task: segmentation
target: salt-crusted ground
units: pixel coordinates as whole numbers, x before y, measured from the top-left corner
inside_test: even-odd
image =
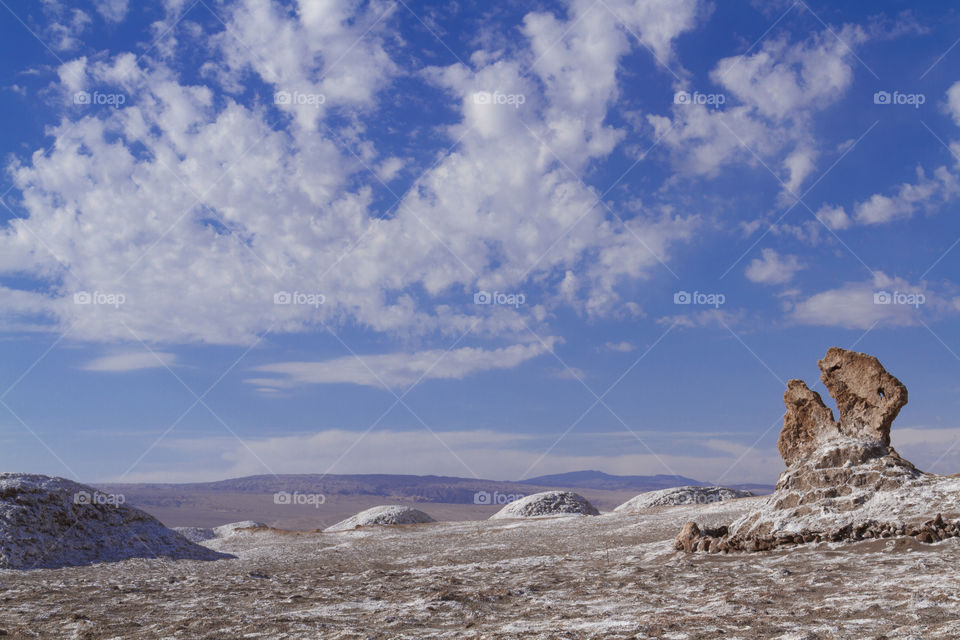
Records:
[[[704,504],[752,496],[752,492],[717,486],[684,486],[655,491],[645,492],[616,507],[615,511],[633,512],[660,506]]]
[[[819,544],[766,553],[720,555],[675,553],[671,542],[684,521],[693,520],[709,525],[729,523],[759,500],[750,498],[713,504],[661,508],[638,514],[428,524],[333,533],[288,534],[244,530],[203,544],[240,557],[216,562],[140,560],[56,570],[0,571],[0,628],[11,638],[621,638],[960,638],[960,539],[925,545],[906,538],[834,545]]]

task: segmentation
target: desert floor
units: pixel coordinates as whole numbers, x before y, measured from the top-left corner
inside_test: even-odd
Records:
[[[711,524],[728,523],[758,499],[750,498],[717,505],[663,508],[656,512],[527,520],[442,523],[329,534],[254,530],[205,543],[239,558],[214,562],[143,560],[56,570],[0,571],[0,635],[13,638],[372,638],[792,638],[960,638],[960,539],[926,545],[906,538],[835,545],[821,544],[768,553],[730,556],[686,555],[672,550],[672,539],[685,520]]]

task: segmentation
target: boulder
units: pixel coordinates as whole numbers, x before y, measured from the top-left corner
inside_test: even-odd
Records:
[[[699,526],[694,521],[690,521],[684,524],[680,532],[675,539],[674,548],[678,550],[682,550],[688,553],[694,551],[695,546],[701,538],[701,532]]]

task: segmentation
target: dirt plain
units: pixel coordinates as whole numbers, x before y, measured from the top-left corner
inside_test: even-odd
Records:
[[[438,638],[697,638],[811,640],[822,638],[960,638],[960,539],[929,545],[907,538],[850,543],[809,545],[772,552],[730,555],[684,554],[673,550],[672,540],[684,521],[727,524],[759,500],[754,497],[721,504],[657,508],[644,513],[517,520],[451,522],[333,533],[293,533],[270,529],[250,530],[205,544],[238,557],[214,562],[139,560],[55,570],[0,571],[0,630],[9,638],[204,638],[336,639]]]

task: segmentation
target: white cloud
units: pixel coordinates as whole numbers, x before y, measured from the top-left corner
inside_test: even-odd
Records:
[[[657,319],[657,323],[663,326],[675,326],[681,328],[694,328],[711,327],[724,329],[737,324],[745,317],[742,310],[730,311],[721,308],[717,309],[710,308],[705,310],[693,311],[682,314],[661,317]]]
[[[91,19],[89,15],[80,9],[67,6],[58,0],[42,0],[41,7],[46,20],[46,24],[42,32],[42,39],[47,45],[60,52],[69,52],[78,49],[82,43],[80,38],[91,23]]]
[[[818,110],[838,100],[853,80],[853,54],[850,48],[865,41],[867,36],[860,27],[843,27],[839,36],[829,30],[816,33],[804,41],[792,44],[781,38],[767,39],[756,53],[730,57],[719,61],[711,75],[714,82],[723,86],[744,103],[756,109],[759,114],[776,121],[780,121],[802,117],[810,110]]]
[[[885,224],[910,218],[920,212],[929,213],[944,205],[954,201],[960,194],[960,176],[955,172],[960,166],[960,159],[952,171],[944,165],[935,169],[932,176],[928,176],[921,166],[916,169],[916,182],[903,182],[890,194],[876,193],[855,205],[853,211],[855,220],[860,224],[869,225]],[[960,125],[960,82],[956,82],[947,91],[947,100],[944,106],[947,113]],[[954,141],[949,143],[950,150],[957,156],[960,149],[960,143]]]
[[[565,368],[567,367],[561,367],[552,371],[550,375],[555,378],[565,380],[583,381],[588,377],[585,371],[576,367]]]
[[[744,272],[747,278],[754,282],[768,284],[780,284],[791,280],[796,272],[804,268],[798,257],[793,255],[786,255],[782,256],[772,249],[766,248],[761,251],[761,257],[752,260]]]
[[[53,150],[10,167],[29,219],[11,221],[0,234],[0,273],[26,273],[45,281],[56,294],[19,299],[35,305],[24,313],[50,317],[85,340],[130,340],[129,327],[146,341],[244,343],[267,331],[292,332],[348,320],[378,332],[460,334],[477,321],[477,334],[520,333],[530,318],[543,319],[552,305],[568,304],[589,315],[610,314],[623,307],[617,288],[661,269],[673,244],[689,238],[696,219],[651,206],[648,213],[623,211],[625,226],[594,203],[599,194],[576,178],[591,160],[607,156],[624,134],[605,122],[618,93],[618,62],[635,44],[610,12],[583,0],[572,3],[566,21],[538,12],[524,21],[525,48],[513,59],[496,52],[478,52],[470,68],[460,64],[428,70],[423,76],[454,99],[461,121],[445,131],[458,146],[422,177],[387,218],[374,209],[375,170],[388,179],[401,168],[371,141],[362,122],[395,96],[384,91],[400,71],[387,52],[395,6],[389,3],[304,3],[296,14],[265,0],[243,0],[222,12],[230,30],[198,35],[183,22],[158,46],[159,58],[139,60],[132,53],[72,61],[61,67],[62,91],[97,90],[125,95],[124,108],[72,106],[61,124],[52,128]],[[670,58],[669,41],[693,25],[698,4],[617,0],[611,6],[659,57]],[[531,282],[542,288],[521,310],[477,308],[470,303],[475,290],[521,291]],[[196,46],[200,37],[213,52],[197,84],[188,83],[169,65],[178,47]],[[120,292],[127,302],[119,307],[73,304],[74,291]],[[272,304],[278,290],[324,294],[323,306]],[[266,85],[266,95],[250,106],[234,100],[252,75]],[[478,91],[524,95],[523,106],[474,103]],[[324,96],[323,104],[297,101],[274,105],[273,92]],[[528,73],[519,62],[554,45]],[[579,277],[561,293],[557,276],[575,270]],[[288,127],[273,129],[276,108],[291,119]]]
[[[475,348],[462,348],[449,351],[431,350],[409,353],[349,356],[319,362],[283,362],[255,367],[255,371],[273,374],[277,377],[248,378],[247,383],[270,388],[284,388],[312,384],[354,384],[378,387],[388,386],[392,389],[412,384],[420,379],[461,379],[472,374],[485,371],[514,368],[552,348],[554,340],[550,338],[545,345],[538,342],[490,350]]]
[[[713,109],[701,104],[674,104],[671,117],[652,115],[647,117],[654,130],[654,136],[669,148],[679,169],[688,174],[714,176],[725,166],[736,163],[755,164],[757,155],[771,166],[781,165],[784,170],[785,198],[787,190],[796,192],[813,171],[818,153],[811,130],[812,115],[837,101],[851,85],[856,62],[851,48],[866,42],[870,35],[858,26],[844,26],[838,34],[827,29],[796,43],[783,38],[767,38],[755,52],[720,59],[711,72],[710,78],[722,91],[725,101],[724,108]],[[678,88],[693,92],[695,88],[682,83]],[[700,93],[711,93],[710,88],[699,88]]]
[[[919,211],[927,211],[952,200],[960,194],[960,180],[945,167],[942,166],[935,170],[933,177],[927,177],[922,168],[917,167],[917,183],[902,183],[891,196],[876,193],[868,199],[857,204],[854,209],[857,222],[864,224],[882,224],[911,217]]]
[[[125,18],[127,14],[129,6],[129,0],[94,0],[96,10],[102,15],[104,19],[110,22],[117,23],[122,22]]]
[[[951,311],[956,305],[954,301],[947,300],[937,295],[924,283],[914,285],[901,278],[887,276],[878,271],[872,279],[861,282],[849,282],[839,287],[815,294],[796,303],[790,314],[792,319],[801,324],[859,329],[869,329],[877,323],[881,326],[917,326],[926,314]],[[896,293],[923,297],[918,304],[909,304],[907,298],[891,299]]]
[[[176,354],[165,352],[132,351],[103,356],[86,363],[81,369],[94,372],[126,372],[145,369],[172,367],[177,366]]]
[[[625,341],[619,342],[606,342],[604,346],[607,350],[612,351],[625,353],[630,352],[636,349],[635,345],[629,342]]]
[[[850,227],[851,221],[843,207],[839,206],[833,206],[825,204],[814,214],[831,229],[836,230],[842,230]]]
[[[952,85],[947,92],[947,101],[946,106],[948,114],[952,117],[955,123],[960,127],[960,80]]]
[[[798,194],[798,190],[805,180],[811,174],[815,167],[816,152],[807,148],[799,148],[792,152],[784,161],[784,165],[788,172],[788,177],[784,189],[789,192],[794,194]]]

